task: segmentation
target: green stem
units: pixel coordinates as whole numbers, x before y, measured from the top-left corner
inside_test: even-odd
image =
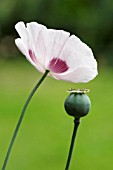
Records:
[[[80,123],[80,119],[75,118],[74,123],[74,128],[72,137],[71,142],[70,148],[68,156],[66,165],[65,170],[68,170],[70,165],[72,154],[74,146],[74,144],[75,140],[78,127],[78,126]]]
[[[41,78],[31,92],[28,98],[27,99],[22,111],[17,124],[13,135],[11,141],[7,152],[6,155],[2,168],[2,170],[5,170],[6,168],[6,167],[10,154],[15,140],[21,124],[24,116],[25,114],[25,112],[30,101],[35,92],[40,85],[43,81],[49,72],[47,69]]]

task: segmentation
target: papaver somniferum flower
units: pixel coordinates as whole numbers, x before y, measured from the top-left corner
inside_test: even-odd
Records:
[[[20,37],[15,40],[15,42],[20,51],[24,54],[31,64],[38,70],[44,74],[45,70],[49,70],[50,71],[49,75],[57,79],[69,81],[77,83],[82,82],[87,82],[95,78],[98,73],[97,72],[97,64],[96,60],[95,60],[91,49],[77,37],[75,35],[71,35],[67,32],[62,30],[47,29],[47,27],[37,23],[38,22],[33,22],[27,23],[25,26],[24,22],[18,22],[15,27]]]

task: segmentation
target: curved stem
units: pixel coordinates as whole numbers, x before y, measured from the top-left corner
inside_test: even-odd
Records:
[[[74,144],[75,140],[78,127],[78,126],[80,123],[80,119],[75,118],[74,123],[74,127],[72,136],[70,148],[68,156],[66,165],[65,170],[68,170],[69,168],[71,159],[74,146]]]
[[[25,104],[23,108],[20,116],[18,121],[13,135],[11,141],[7,152],[6,155],[2,168],[2,170],[5,170],[6,168],[6,167],[8,160],[9,157],[13,146],[15,140],[21,124],[24,116],[25,114],[25,112],[30,101],[33,95],[37,89],[43,81],[49,72],[47,69],[41,78],[31,92],[28,98],[27,99]]]

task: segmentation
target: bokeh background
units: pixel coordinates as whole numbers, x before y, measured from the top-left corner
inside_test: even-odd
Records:
[[[99,76],[94,80],[85,84],[76,84],[55,80],[49,77],[45,81],[33,98],[28,108],[13,149],[8,163],[7,170],[60,170],[64,169],[67,157],[71,137],[73,126],[73,119],[66,115],[63,106],[64,101],[68,94],[66,90],[70,88],[87,88],[91,89],[90,93],[88,94],[92,102],[92,107],[90,113],[87,117],[82,118],[77,137],[76,145],[74,151],[70,170],[81,170],[85,169],[90,170],[112,170],[113,166],[112,162],[113,158],[113,101],[112,93],[113,85],[113,69],[112,65],[113,61],[113,0],[97,0],[93,1],[89,0],[26,0],[0,0],[0,168],[1,168],[11,138],[22,108],[25,101],[29,93],[40,77],[42,75],[32,66],[31,66],[25,58],[17,49],[14,43],[14,39],[18,36],[14,28],[15,24],[21,20],[25,22],[36,21],[47,26],[49,28],[62,29],[76,35],[92,48],[98,62]]]

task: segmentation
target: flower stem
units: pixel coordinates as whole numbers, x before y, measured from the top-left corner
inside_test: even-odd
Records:
[[[21,124],[24,116],[25,114],[25,112],[30,101],[33,95],[37,89],[43,81],[49,72],[47,69],[41,78],[31,92],[28,98],[27,99],[25,104],[23,108],[20,116],[18,121],[13,135],[11,141],[7,152],[6,155],[2,168],[2,170],[5,170],[6,168],[6,167],[10,154],[15,140]]]
[[[67,161],[65,169],[66,170],[70,169],[69,168],[71,159],[74,146],[74,144],[75,140],[78,127],[78,126],[80,123],[80,119],[76,118],[75,117],[74,123],[74,127],[72,136],[70,148]]]

